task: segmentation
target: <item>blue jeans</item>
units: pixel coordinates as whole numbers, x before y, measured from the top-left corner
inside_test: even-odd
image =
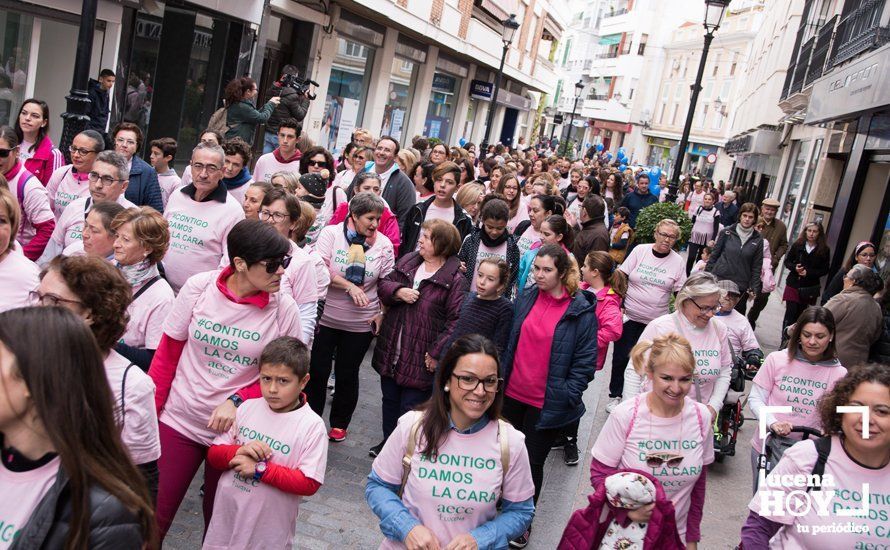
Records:
[[[264,142],[263,153],[265,154],[270,153],[276,149],[279,145],[277,135],[277,133],[274,133],[267,130],[264,134]]]
[[[412,410],[430,398],[432,388],[421,390],[398,385],[393,378],[381,375],[382,409],[382,423],[384,440],[388,438],[395,429],[399,418],[407,412]]]

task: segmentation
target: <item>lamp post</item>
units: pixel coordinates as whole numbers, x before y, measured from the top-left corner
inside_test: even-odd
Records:
[[[584,86],[583,80],[579,80],[575,85],[575,94],[572,115],[571,113],[570,122],[566,139],[563,145],[563,149],[562,156],[566,156],[569,140],[570,142],[573,129],[573,125],[579,99],[583,90]],[[574,150],[574,144],[572,148]]]
[[[486,154],[490,140],[497,97],[503,74],[504,65],[509,48],[520,25],[515,18],[515,14],[510,14],[508,19],[503,22],[502,38],[503,46],[503,50],[499,68],[495,78],[492,96],[487,117],[485,136],[481,146],[481,150],[484,156]]]
[[[92,51],[94,29],[97,11],[97,0],[83,0],[82,9],[71,89],[66,97],[66,111],[60,115],[63,120],[63,129],[59,147],[67,161],[71,162],[69,149],[75,136],[85,129],[87,123],[90,119],[88,114],[91,103],[88,92],[89,70]]]
[[[675,162],[673,173],[669,184],[667,200],[671,202],[676,200],[683,163],[689,141],[692,123],[699,94],[702,88],[701,84],[709,50],[714,34],[719,28],[727,8],[731,0],[705,0],[705,15],[703,25],[705,29],[704,44],[695,82],[691,87],[691,92],[690,104],[681,140],[678,146],[677,158]]]

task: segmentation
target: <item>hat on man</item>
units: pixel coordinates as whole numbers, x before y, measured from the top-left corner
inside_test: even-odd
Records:
[[[780,207],[780,204],[778,200],[770,197],[768,197],[762,200],[762,206],[766,206],[778,208]]]
[[[741,292],[737,284],[731,280],[725,279],[718,281],[717,286],[722,290],[729,294],[733,294],[741,297]]]

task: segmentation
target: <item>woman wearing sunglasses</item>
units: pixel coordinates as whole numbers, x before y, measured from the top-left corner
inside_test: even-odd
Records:
[[[162,453],[158,466],[161,473],[158,495],[157,520],[162,539],[170,525],[193,477],[205,460],[208,448],[216,436],[230,428],[242,399],[235,392],[244,388],[251,395],[259,395],[257,362],[265,345],[281,335],[302,337],[299,309],[289,294],[279,292],[283,275],[291,260],[289,243],[274,227],[260,221],[242,220],[233,227],[227,238],[229,265],[223,269],[201,273],[190,278],[181,289],[164,324],[163,334],[148,371],[157,388],[155,396]],[[204,510],[205,528],[209,522],[220,471],[204,463]]]
[[[675,312],[664,315],[650,322],[640,337],[641,340],[652,340],[659,336],[675,333],[684,337],[692,347],[696,360],[695,384],[690,395],[696,401],[708,407],[710,415],[706,420],[711,422],[722,407],[730,384],[732,369],[732,356],[728,343],[728,330],[721,320],[713,318],[721,308],[720,300],[723,292],[713,274],[700,272],[692,275],[677,294],[675,302]],[[624,376],[624,401],[628,400],[651,387],[651,379],[632,369],[626,369]]]
[[[444,354],[433,383],[431,399],[418,410],[406,413],[374,462],[365,490],[365,497],[371,509],[380,519],[381,531],[386,538],[380,548],[389,549],[399,548],[434,549],[505,548],[510,540],[524,532],[532,520],[534,485],[531,479],[528,455],[519,430],[500,419],[504,395],[503,380],[498,377],[498,350],[492,342],[480,335],[472,334],[458,338]]]
[[[634,371],[651,381],[651,390],[623,402],[612,411],[592,448],[591,481],[595,490],[611,475],[619,470],[631,468],[651,473],[659,480],[674,507],[677,529],[688,550],[694,550],[700,540],[700,530],[706,486],[706,466],[714,461],[713,438],[709,410],[693,398],[696,358],[688,340],[674,332],[647,340],[644,336],[634,348],[631,355]],[[633,522],[648,523],[652,515],[653,503],[628,512],[628,518]]]

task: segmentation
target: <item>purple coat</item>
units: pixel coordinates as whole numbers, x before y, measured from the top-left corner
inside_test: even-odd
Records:
[[[606,483],[599,484],[594,493],[588,496],[589,504],[586,508],[574,511],[565,529],[557,550],[587,550],[599,547],[609,525],[616,516],[616,512],[608,505],[606,495]],[[686,546],[680,539],[677,529],[673,505],[667,497],[661,484],[654,476],[649,473],[633,469],[617,469],[616,472],[633,472],[644,476],[652,481],[656,489],[655,507],[648,525],[643,547],[646,550],[685,550]]]
[[[433,276],[421,282],[418,289],[420,297],[413,305],[395,299],[396,292],[403,287],[412,288],[415,274],[424,261],[417,252],[410,252],[401,258],[389,275],[378,281],[378,294],[382,304],[388,308],[384,318],[374,352],[372,365],[380,375],[392,378],[401,386],[423,390],[431,388],[434,375],[425,368],[425,357],[427,353],[433,358],[438,360],[457,322],[463,300],[466,294],[466,280],[460,269],[460,262],[457,256],[451,256]],[[401,344],[396,357],[400,331]]]

